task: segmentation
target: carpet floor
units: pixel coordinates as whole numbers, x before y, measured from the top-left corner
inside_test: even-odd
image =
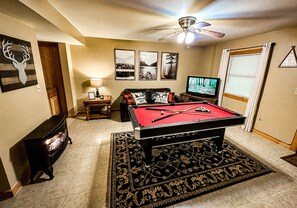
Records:
[[[236,183],[271,172],[272,170],[264,164],[226,140],[224,141],[223,150],[219,154],[216,150],[216,145],[209,139],[192,142],[175,144],[157,147],[153,148],[153,162],[151,166],[147,167],[144,162],[144,152],[136,139],[135,141],[133,132],[121,132],[112,134],[111,157],[111,161],[109,169],[110,175],[108,197],[108,205],[111,207],[162,207],[193,198],[206,193],[217,190]]]

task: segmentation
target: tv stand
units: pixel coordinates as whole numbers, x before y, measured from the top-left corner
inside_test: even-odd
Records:
[[[215,98],[210,98],[202,97],[194,95],[184,92],[185,93],[181,93],[180,96],[183,100],[187,102],[196,101],[202,101],[204,100],[208,102],[208,103],[217,104],[217,100],[219,99]]]

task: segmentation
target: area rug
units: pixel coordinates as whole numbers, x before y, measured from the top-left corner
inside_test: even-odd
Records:
[[[295,154],[297,153],[293,154],[282,157],[280,158],[282,159],[293,165],[297,167],[297,154]]]
[[[135,141],[133,132],[123,132],[112,134],[110,174],[108,197],[108,207],[162,207],[193,198],[206,193],[220,189],[227,186],[271,172],[271,169],[250,155],[241,150],[230,142],[225,140],[223,146],[223,151],[216,153],[216,145],[209,139],[192,142],[162,146],[153,148],[153,162],[148,168],[144,162],[144,152],[136,139]]]

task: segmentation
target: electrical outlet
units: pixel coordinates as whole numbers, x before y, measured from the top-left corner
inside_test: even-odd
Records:
[[[36,88],[37,92],[40,92],[41,90],[40,86],[38,85],[36,85]]]

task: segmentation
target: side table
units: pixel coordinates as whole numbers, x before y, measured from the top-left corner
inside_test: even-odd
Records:
[[[86,114],[86,120],[88,120],[94,118],[110,118],[111,116],[111,95],[104,95],[104,97],[102,99],[98,97],[97,97],[94,99],[85,98],[84,102],[83,103],[85,108]]]

